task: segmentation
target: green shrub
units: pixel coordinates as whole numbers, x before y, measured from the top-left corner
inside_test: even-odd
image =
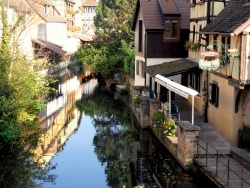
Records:
[[[177,128],[176,121],[173,119],[166,119],[163,123],[164,133],[168,136],[175,136],[177,132]]]
[[[153,123],[156,125],[162,125],[164,121],[165,117],[163,113],[163,112],[158,111],[153,113],[153,118],[152,116],[153,120]]]
[[[132,100],[133,104],[135,105],[139,105],[141,103],[141,99],[140,96],[136,95]]]

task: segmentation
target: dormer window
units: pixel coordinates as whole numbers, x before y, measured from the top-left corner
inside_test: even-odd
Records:
[[[165,20],[164,31],[164,41],[166,41],[179,42],[180,38],[180,19],[178,18],[170,18],[172,19],[167,19]]]
[[[49,12],[50,6],[46,5],[44,5],[44,12],[45,14],[49,14]]]

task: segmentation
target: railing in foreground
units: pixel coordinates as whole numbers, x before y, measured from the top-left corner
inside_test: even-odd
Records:
[[[204,159],[205,157],[205,167],[209,167],[209,165],[213,166],[215,165],[215,169],[214,168],[213,174],[215,170],[215,173],[217,178],[218,176],[218,171],[220,167],[220,171],[224,166],[225,170],[221,180],[221,182],[226,174],[226,180],[227,186],[230,186],[230,178],[234,176],[233,180],[237,178],[234,177],[236,177],[240,180],[241,188],[243,188],[245,185],[250,186],[250,180],[249,182],[250,172],[245,169],[243,165],[239,168],[241,168],[240,173],[235,171],[236,170],[232,169],[233,164],[229,162],[233,159],[228,156],[220,152],[214,147],[210,145],[204,140],[199,137],[197,137],[197,151],[194,157],[194,159]],[[210,164],[208,164],[208,160],[212,161],[210,160],[213,159],[215,160],[215,164],[214,163]]]

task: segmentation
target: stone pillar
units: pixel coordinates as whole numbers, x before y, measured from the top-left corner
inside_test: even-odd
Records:
[[[178,142],[177,149],[177,157],[179,161],[180,161],[184,168],[188,168],[192,166],[193,162],[194,154],[196,153],[197,143],[197,136],[199,136],[199,132],[200,128],[198,126],[194,125],[188,121],[177,121],[178,130],[177,131]]]
[[[142,96],[141,99],[141,124],[142,128],[146,128],[150,127],[149,118],[149,98],[146,96]]]
[[[149,100],[149,122],[152,127],[153,125],[153,116],[154,112],[159,111],[161,108],[161,103],[159,99],[151,98]]]

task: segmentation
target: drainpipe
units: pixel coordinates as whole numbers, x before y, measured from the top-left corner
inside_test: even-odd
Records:
[[[208,103],[209,87],[209,81],[208,77],[209,79],[208,74],[209,76],[208,70],[206,70],[206,98],[205,103],[204,118],[204,122],[207,123],[208,121]],[[207,24],[211,22],[210,11],[211,13],[211,0],[207,0]],[[206,42],[208,45],[208,37],[207,35]]]
[[[209,82],[208,77],[208,70],[206,70],[206,92],[205,107],[204,118],[204,122],[207,123],[208,121],[208,116],[207,118],[208,114],[208,99],[209,91],[208,93],[209,89],[209,87],[208,89],[209,85],[208,80]]]

